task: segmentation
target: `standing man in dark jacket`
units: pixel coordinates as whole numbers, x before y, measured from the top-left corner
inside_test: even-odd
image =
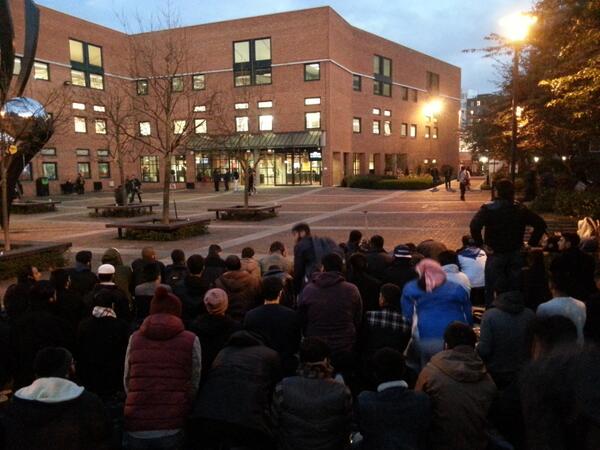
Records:
[[[79,251],[75,257],[75,267],[70,269],[69,273],[71,281],[71,288],[78,294],[83,297],[91,291],[98,281],[96,275],[91,271],[92,251]]]
[[[594,281],[595,261],[593,256],[582,251],[579,247],[581,240],[577,233],[563,233],[558,243],[560,252],[552,261],[550,265],[550,273],[562,276],[569,280],[566,292],[568,295],[582,301],[586,301],[590,295],[594,293],[596,289]]]
[[[366,253],[368,272],[371,275],[382,281],[383,274],[387,267],[392,263],[393,259],[391,255],[384,249],[384,240],[382,236],[378,235],[374,235],[370,239],[369,251]]]
[[[202,277],[204,269],[204,258],[200,255],[195,254],[189,257],[186,262],[188,274],[174,286],[173,290],[175,295],[181,300],[183,308],[182,315],[182,319],[187,323],[202,314],[206,312],[203,300],[204,296],[208,290],[209,286]]]
[[[238,321],[242,321],[246,313],[256,305],[260,287],[260,280],[258,280],[247,272],[241,269],[241,261],[236,255],[231,255],[226,258],[225,262],[227,271],[215,281],[215,287],[222,289],[227,293],[229,301],[228,315]]]
[[[537,246],[546,230],[546,223],[542,218],[514,200],[514,186],[510,180],[504,179],[496,182],[497,199],[483,206],[473,218],[470,225],[471,234],[477,246],[481,246],[484,242],[490,250],[486,263],[485,273],[486,283],[486,306],[491,306],[494,290],[501,286],[506,290],[518,290],[521,285],[521,273],[524,263],[521,253],[526,226],[534,227],[528,245],[532,247]],[[485,228],[485,238],[482,237],[482,228]]]
[[[404,245],[399,245],[394,248],[393,257],[393,261],[391,265],[384,270],[383,275],[383,281],[386,283],[391,283],[396,285],[402,291],[406,283],[418,277],[416,272],[412,263],[412,255],[408,246]]]
[[[41,280],[42,276],[41,272],[35,266],[27,265],[20,270],[17,279],[17,283],[9,286],[4,294],[3,303],[8,317],[11,322],[15,321],[26,312],[29,307],[31,290],[37,281]]]
[[[225,191],[229,191],[229,184],[231,180],[231,173],[228,168],[223,177]]]
[[[308,224],[304,223],[298,223],[292,229],[292,233],[295,242],[294,251],[294,286],[297,294],[299,294],[307,281],[306,277],[311,275],[310,270],[318,264],[315,253],[310,228]]]
[[[157,259],[157,255],[153,247],[143,247],[141,253],[141,257],[133,261],[131,265],[133,273],[133,289],[146,281],[144,274],[144,267],[149,263],[156,264],[160,273],[160,279],[165,280],[165,267],[163,263]]]
[[[170,285],[173,289],[176,284],[184,279],[188,274],[188,269],[186,265],[186,260],[184,251],[180,249],[174,249],[171,253],[172,264],[167,265],[165,268],[165,278],[163,281],[164,283]]]
[[[218,169],[214,169],[212,175],[213,182],[214,184],[214,188],[215,192],[219,192],[219,187],[221,179],[221,175]]]
[[[211,244],[208,249],[208,253],[204,261],[204,271],[202,277],[207,286],[214,287],[214,282],[226,271],[225,262],[221,257],[222,248],[216,244]]]

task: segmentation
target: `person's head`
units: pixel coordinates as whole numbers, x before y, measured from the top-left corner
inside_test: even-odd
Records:
[[[97,273],[99,281],[102,283],[107,283],[112,281],[115,273],[115,269],[113,265],[109,264],[102,264],[98,269]]]
[[[558,246],[560,251],[567,250],[573,248],[578,248],[581,242],[581,240],[578,234],[573,232],[566,232],[561,234],[561,236],[558,242]]]
[[[498,198],[504,200],[513,201],[514,199],[515,192],[513,183],[507,179],[502,179],[496,182],[496,191]]]
[[[307,337],[301,342],[299,351],[300,363],[306,364],[330,361],[331,357],[331,350],[325,341],[317,337]]]
[[[462,243],[463,247],[476,247],[476,244],[474,239],[469,235],[464,235],[462,238]]]
[[[69,271],[65,269],[56,269],[51,272],[50,281],[53,285],[57,291],[63,291],[69,288],[71,281]]]
[[[281,278],[277,276],[268,276],[262,279],[262,292],[264,300],[271,302],[279,300],[284,287]]]
[[[418,286],[423,290],[427,292],[431,292],[446,282],[446,274],[439,263],[432,259],[427,258],[423,259],[416,265],[415,269],[418,275]]]
[[[399,245],[394,248],[393,255],[395,260],[398,261],[405,261],[409,262],[412,258],[412,253],[410,249],[407,245]]]
[[[160,266],[155,262],[150,262],[143,265],[142,279],[146,282],[159,282],[161,275]]]
[[[227,271],[237,271],[241,269],[241,262],[239,257],[235,255],[229,255],[225,260],[225,266]]]
[[[379,235],[375,235],[370,238],[370,247],[375,250],[379,250],[383,249],[384,245],[384,238]]]
[[[34,360],[33,367],[36,378],[46,378],[51,377],[68,379],[70,376],[74,374],[74,363],[72,354],[67,349],[60,347],[47,347],[38,351]]]
[[[361,242],[363,234],[358,230],[352,230],[349,235],[348,242],[351,243],[359,244]]]
[[[255,252],[253,248],[249,247],[245,247],[244,249],[243,247],[241,254],[242,258],[252,258],[255,254]]]
[[[283,243],[279,241],[275,241],[270,245],[269,252],[270,254],[279,253],[284,256],[286,250],[284,245]]]
[[[30,292],[31,304],[34,308],[39,307],[44,308],[51,304],[56,302],[56,289],[50,281],[45,280],[41,280],[34,283],[32,287]]]
[[[208,249],[208,256],[220,256],[218,255],[222,252],[222,248],[217,244],[211,244]]]
[[[141,252],[142,259],[146,261],[155,261],[156,259],[156,254],[154,248],[150,247],[144,247]]]
[[[460,346],[467,346],[474,349],[477,341],[476,334],[470,326],[462,322],[454,321],[445,329],[444,338],[445,348],[450,349]]]
[[[352,273],[363,273],[367,271],[368,260],[364,254],[360,253],[355,253],[350,257],[348,261],[352,269]]]
[[[89,267],[91,266],[92,256],[92,252],[90,251],[85,250],[83,251],[76,252],[75,261],[85,266]]]
[[[439,252],[438,258],[437,258],[441,266],[445,266],[448,265],[453,264],[458,266],[459,264],[458,256],[456,252],[451,250],[447,250],[440,253]]]
[[[343,272],[343,260],[338,254],[334,253],[330,253],[324,256],[323,255],[321,262],[324,272]]]
[[[295,225],[294,225],[292,229],[292,234],[295,240],[298,241],[303,238],[311,235],[310,226],[306,223],[299,223]]]
[[[405,359],[401,352],[388,347],[380,349],[374,354],[372,361],[373,371],[378,383],[384,383],[392,381],[402,380],[404,376],[406,369]]]
[[[184,265],[186,261],[185,254],[183,250],[179,249],[176,249],[171,252],[171,258],[174,265]]]
[[[195,254],[188,257],[186,265],[191,275],[201,275],[204,269],[204,259],[200,254]]]
[[[228,297],[227,293],[223,290],[219,288],[214,288],[207,291],[204,297],[203,301],[206,308],[208,314],[213,315],[222,316],[226,313],[228,306]]]
[[[577,338],[577,329],[573,321],[562,315],[556,315],[545,317],[536,317],[531,324],[530,328],[532,337],[531,350],[532,359],[538,359],[559,348],[572,348],[576,346]]]
[[[29,283],[41,280],[42,275],[36,266],[26,265],[19,272],[17,278],[18,283]]]
[[[402,291],[396,284],[390,283],[386,283],[381,286],[379,296],[379,306],[383,309],[387,309],[398,310]]]
[[[181,318],[182,310],[182,305],[180,299],[176,296],[168,291],[164,286],[158,286],[152,299],[150,305],[150,314],[170,314]]]
[[[561,297],[566,296],[569,291],[572,284],[571,280],[572,274],[566,273],[555,272],[550,274],[550,278],[549,283],[550,290],[553,297]]]

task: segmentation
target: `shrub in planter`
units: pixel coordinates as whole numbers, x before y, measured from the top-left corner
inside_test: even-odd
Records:
[[[388,180],[381,180],[375,185],[375,189],[392,190],[420,190],[427,189],[432,187],[432,180],[430,176],[421,176],[419,177],[405,177],[400,179]]]
[[[124,238],[131,240],[158,241],[172,241],[179,240],[201,235],[207,234],[208,230],[207,226],[202,224],[197,224],[184,227],[172,232],[152,230],[142,230],[128,229],[125,231]]]
[[[17,276],[22,269],[28,265],[32,265],[36,267],[41,271],[51,268],[60,268],[66,266],[68,261],[67,257],[63,251],[58,251],[50,250],[46,252],[40,252],[36,254],[19,257],[14,259],[0,260],[0,280],[9,279]]]
[[[544,189],[539,193],[533,201],[531,206],[534,211],[542,213],[547,212],[554,212],[557,193],[556,189]]]
[[[600,196],[598,193],[585,191],[581,192],[567,191],[557,191],[556,198],[554,204],[554,211],[558,214],[578,217],[580,218],[589,216],[595,219],[600,219]]]

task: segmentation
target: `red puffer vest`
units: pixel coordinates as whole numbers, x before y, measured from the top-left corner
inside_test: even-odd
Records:
[[[133,334],[129,352],[129,368],[128,391],[124,412],[126,430],[131,431],[170,430],[182,428],[193,400],[189,397],[191,378],[193,345],[196,337],[193,333],[184,330],[184,325],[180,318],[170,314],[153,314],[145,319],[139,331]]]

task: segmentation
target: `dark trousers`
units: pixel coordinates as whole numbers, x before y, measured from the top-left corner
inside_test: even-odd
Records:
[[[445,188],[448,190],[452,189],[451,188],[451,179],[449,178],[445,178]]]
[[[142,203],[141,193],[139,190],[135,190],[131,192],[130,191],[129,199],[129,203],[133,203],[136,193],[138,197],[140,203]]]
[[[214,181],[214,188],[217,193],[219,190],[219,181]]]
[[[224,182],[225,191],[229,191],[229,182],[230,181],[226,180]]]
[[[466,183],[460,183],[460,198],[461,200],[465,200],[465,194],[467,186]]]
[[[521,289],[522,283],[522,270],[524,266],[524,261],[520,249],[515,251],[506,253],[496,253],[488,254],[485,269],[485,278],[486,282],[485,291],[485,296],[486,308],[491,307],[494,297],[494,292],[497,288],[503,291]]]

